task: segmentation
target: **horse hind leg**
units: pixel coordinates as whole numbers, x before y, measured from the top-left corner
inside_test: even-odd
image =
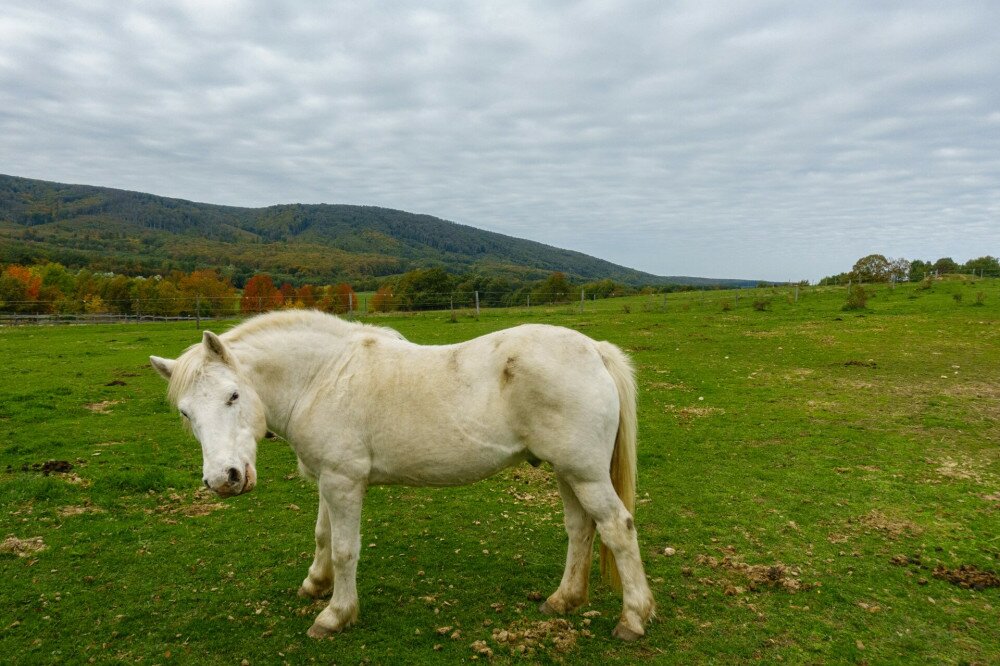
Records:
[[[299,596],[304,597],[320,598],[329,594],[332,590],[334,582],[333,575],[333,566],[331,556],[331,543],[330,520],[324,499],[320,494],[318,514],[315,530],[315,539],[316,547],[313,561],[309,568],[307,577],[303,581],[298,592]]]
[[[623,606],[621,617],[613,633],[616,637],[626,640],[636,639],[644,635],[646,622],[654,615],[655,602],[647,582],[641,559],[633,518],[617,495],[609,478],[599,481],[569,480],[573,491],[586,512],[594,519],[602,541],[613,553],[622,584]]]
[[[593,546],[595,535],[595,522],[584,510],[572,488],[561,477],[557,477],[559,490],[564,506],[564,523],[568,538],[566,565],[559,587],[540,607],[541,612],[548,614],[561,614],[570,612],[587,602],[590,571],[593,559]]]

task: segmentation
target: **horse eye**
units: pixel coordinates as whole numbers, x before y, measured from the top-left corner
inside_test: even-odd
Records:
[[[182,410],[180,410],[181,415],[186,419],[188,419],[190,418],[186,411]]]
[[[238,392],[233,392],[228,401],[228,404],[231,404],[237,400],[238,400],[239,396]]]

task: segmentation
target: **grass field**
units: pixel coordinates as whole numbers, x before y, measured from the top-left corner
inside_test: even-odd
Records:
[[[358,626],[327,641],[312,641],[304,634],[323,605],[294,595],[311,560],[316,489],[296,476],[294,456],[283,441],[260,443],[258,489],[225,502],[200,491],[201,450],[165,402],[165,384],[147,365],[148,354],[174,356],[199,337],[190,323],[0,329],[0,539],[0,660],[18,663],[448,663],[471,660],[590,663],[1000,663],[1000,362],[1000,280],[877,288],[865,311],[843,311],[843,288],[804,288],[796,301],[789,289],[697,293],[609,300],[578,306],[464,313],[450,323],[448,312],[378,317],[414,341],[431,344],[459,341],[525,321],[564,325],[623,346],[637,363],[640,392],[640,466],[636,528],[660,614],[644,640],[627,645],[610,638],[621,600],[594,577],[590,604],[558,623],[537,613],[538,600],[556,589],[566,553],[560,503],[550,471],[523,466],[471,487],[450,489],[371,488],[365,507],[358,583],[362,609]]]

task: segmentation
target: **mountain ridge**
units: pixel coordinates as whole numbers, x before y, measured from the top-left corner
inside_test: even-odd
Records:
[[[0,174],[0,262],[59,261],[69,266],[85,266],[129,274],[147,274],[209,267],[228,270],[238,284],[257,271],[269,272],[278,279],[370,282],[418,268],[441,267],[450,272],[495,274],[537,280],[557,270],[582,281],[608,278],[631,285],[685,284],[695,286],[741,286],[752,281],[653,275],[581,253],[441,219],[434,216],[380,207],[342,204],[279,204],[258,208],[217,205],[99,186],[66,184]]]

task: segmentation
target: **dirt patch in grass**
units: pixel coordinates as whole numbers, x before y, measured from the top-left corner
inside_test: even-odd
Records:
[[[97,514],[100,513],[104,513],[104,509],[88,504],[82,505],[69,505],[63,506],[57,509],[57,514],[61,517],[68,517],[91,513]]]
[[[506,472],[508,486],[506,490],[507,494],[514,498],[515,503],[532,506],[542,506],[553,507],[561,504],[561,497],[558,491],[554,473],[546,467],[526,465],[522,465],[511,469]]]
[[[869,530],[874,530],[893,540],[897,539],[905,535],[916,535],[921,533],[922,529],[911,521],[901,518],[890,516],[877,509],[873,509],[868,513],[852,521]]]
[[[70,472],[74,467],[72,463],[64,460],[49,460],[43,463],[21,464],[20,472],[38,472],[45,476],[52,474],[62,474]],[[8,464],[8,471],[12,471],[11,466]]]
[[[936,462],[936,473],[940,476],[945,478],[954,480],[971,481],[978,484],[984,483],[983,475],[974,461],[967,458],[960,459],[956,459],[949,457],[944,457]]]
[[[932,575],[937,578],[966,589],[982,590],[987,588],[1000,587],[1000,577],[996,572],[989,570],[982,570],[972,565],[961,565],[957,568],[948,568],[939,564],[934,570]]]
[[[77,473],[70,471],[75,468],[70,462],[63,460],[50,460],[43,463],[22,464],[20,471],[28,473],[34,472],[40,473],[44,476],[48,476],[52,475],[68,483],[88,488],[91,484],[90,480],[82,478]],[[14,472],[12,466],[8,465],[7,472]]]
[[[696,418],[706,418],[714,415],[726,413],[723,409],[714,407],[700,407],[694,406],[678,407],[677,405],[669,404],[664,406],[664,411],[675,414],[681,422],[687,423]]]
[[[26,538],[28,539],[21,539],[10,534],[0,545],[0,553],[14,554],[19,557],[28,557],[47,548],[41,536]]]
[[[869,359],[864,361],[860,360],[848,360],[842,364],[846,367],[861,367],[873,369],[879,367],[876,361],[872,359]]]
[[[934,386],[942,395],[964,398],[979,398],[993,400],[995,411],[1000,413],[1000,385],[983,382],[952,383],[951,384],[935,383]]]
[[[146,514],[155,514],[166,516],[164,521],[170,524],[178,522],[172,518],[173,516],[194,517],[202,517],[223,509],[228,508],[225,504],[217,500],[217,496],[207,489],[199,489],[191,493],[171,493],[165,496],[158,496],[158,505],[153,509],[145,509]]]
[[[513,655],[530,657],[543,655],[556,659],[573,651],[576,647],[578,639],[581,635],[589,637],[593,634],[587,629],[579,630],[569,621],[561,618],[533,621],[522,620],[512,623],[506,628],[498,628],[493,630],[491,638],[494,644]],[[490,648],[486,641],[477,641],[471,646],[480,654],[484,654],[482,647]]]
[[[84,407],[94,413],[105,414],[110,413],[110,407],[123,402],[122,400],[106,400],[94,403],[88,403],[84,404]]]
[[[741,594],[747,590],[755,591],[766,588],[781,589],[792,593],[817,587],[819,583],[804,583],[800,578],[801,572],[797,569],[781,563],[752,565],[745,562],[738,556],[728,555],[721,558],[707,555],[697,555],[696,563],[718,570],[735,573],[745,580],[746,587],[734,585],[728,581],[716,581],[706,578],[699,579],[700,583],[722,586],[725,594],[731,596]]]
[[[690,391],[691,389],[683,383],[661,382],[651,382],[646,385],[646,390],[671,390]]]

